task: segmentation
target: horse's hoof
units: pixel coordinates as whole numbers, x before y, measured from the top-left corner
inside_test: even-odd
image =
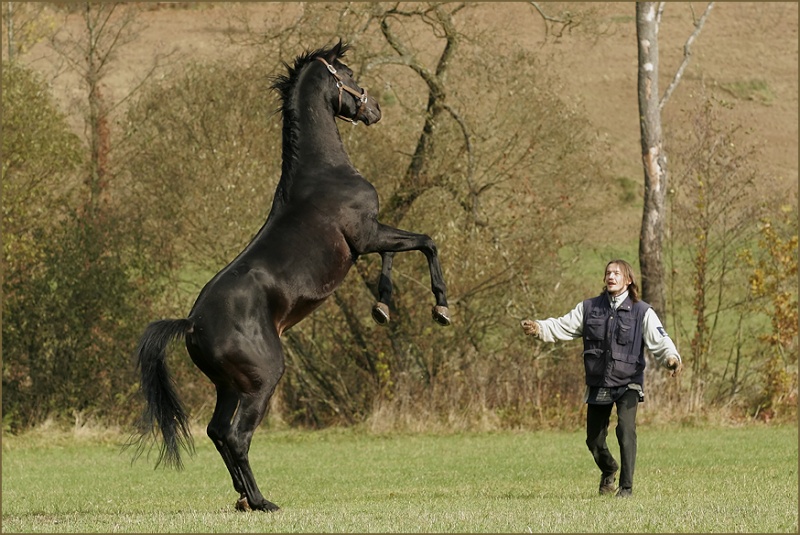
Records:
[[[269,501],[265,500],[264,501],[260,506],[256,507],[257,510],[261,511],[270,512],[274,512],[279,510],[281,508],[275,504]]]
[[[251,506],[246,496],[242,496],[236,501],[235,507],[237,511],[248,512],[255,510],[271,512],[277,511],[281,508],[275,504],[264,499],[262,503],[256,506]]]
[[[390,319],[389,307],[385,303],[377,302],[372,308],[372,317],[375,322],[380,325],[385,325],[389,323]]]
[[[241,496],[235,504],[235,508],[237,511],[248,512],[252,510],[246,497],[247,496]]]
[[[448,307],[444,306],[437,306],[439,305],[433,307],[432,312],[432,317],[439,325],[443,326],[447,326],[451,325],[451,321],[449,317],[449,311]]]

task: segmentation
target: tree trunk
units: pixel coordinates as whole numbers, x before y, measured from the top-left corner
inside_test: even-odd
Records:
[[[656,15],[657,2],[636,2],[636,19],[638,50],[638,99],[640,118],[640,127],[644,174],[644,203],[639,247],[642,299],[651,304],[663,323],[666,319],[665,308],[666,299],[663,254],[664,223],[665,219],[667,182],[666,156],[663,149],[663,145],[658,85],[658,23]]]
[[[14,61],[16,54],[14,28],[14,13],[13,11],[14,7],[12,2],[6,2],[6,15],[5,17],[7,33],[7,38],[8,58],[9,62]]]

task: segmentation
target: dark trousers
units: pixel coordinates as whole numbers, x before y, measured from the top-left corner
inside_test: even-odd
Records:
[[[621,469],[619,477],[619,487],[632,488],[636,457],[637,441],[635,420],[639,399],[638,392],[634,390],[627,390],[614,404],[602,405],[589,404],[587,414],[587,436],[586,443],[597,465],[604,475],[609,475],[617,471],[619,466],[608,448],[606,441],[612,407],[616,404],[618,421],[616,429],[616,434],[620,448],[621,462]]]

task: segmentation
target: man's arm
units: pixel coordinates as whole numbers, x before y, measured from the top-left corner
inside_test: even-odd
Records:
[[[583,320],[583,303],[581,302],[571,311],[567,314],[559,318],[551,318],[543,320],[522,320],[522,327],[526,334],[533,335],[546,342],[554,342],[558,340],[573,340],[582,336]]]
[[[680,372],[682,365],[682,360],[674,344],[661,323],[654,310],[650,307],[645,314],[643,320],[643,334],[645,346],[653,355],[658,364],[671,370],[673,376]]]

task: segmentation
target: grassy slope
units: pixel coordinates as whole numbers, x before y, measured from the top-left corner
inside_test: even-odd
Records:
[[[185,472],[153,471],[149,462],[130,463],[113,440],[75,439],[72,435],[7,437],[3,445],[3,531],[80,532],[482,532],[781,532],[797,530],[797,427],[701,428],[664,428],[641,426],[634,500],[621,501],[596,495],[598,475],[584,444],[582,432],[541,432],[444,435],[375,435],[349,431],[258,433],[250,457],[265,494],[283,508],[276,514],[242,514],[233,512],[234,493],[222,463],[207,438],[199,437],[197,457],[187,460]]]

